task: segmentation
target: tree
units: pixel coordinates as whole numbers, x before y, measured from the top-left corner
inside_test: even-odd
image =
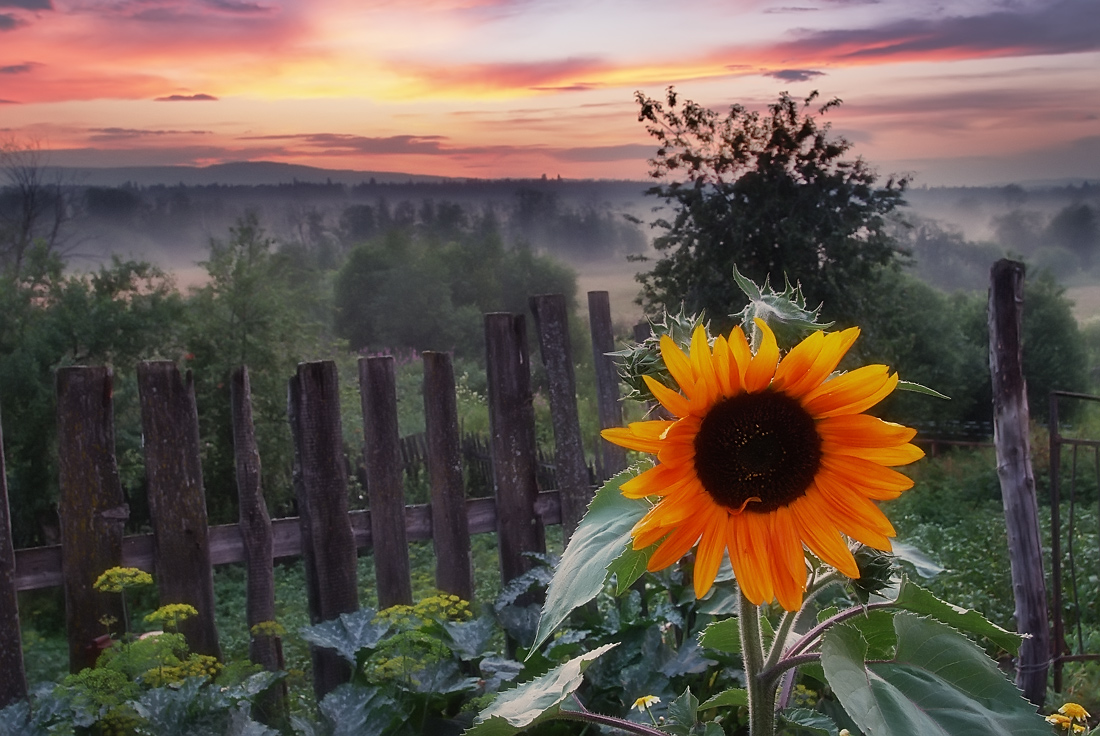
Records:
[[[256,435],[261,456],[265,496],[275,508],[285,513],[292,498],[291,470],[292,446],[286,415],[286,387],[298,361],[325,358],[328,329],[315,315],[328,311],[328,305],[319,302],[328,291],[319,274],[275,249],[276,242],[265,234],[255,213],[248,213],[230,228],[228,241],[211,239],[209,260],[202,262],[211,280],[195,293],[189,304],[186,344],[194,373],[201,434],[204,446],[203,469],[209,514],[215,521],[231,521],[237,518],[232,429],[229,389],[231,372],[243,364],[249,367]]]
[[[8,274],[11,279],[17,280],[22,272],[29,252],[36,242],[42,244],[48,253],[56,253],[61,245],[64,226],[71,216],[71,208],[63,174],[49,171],[45,165],[45,155],[38,144],[22,145],[12,140],[0,144],[0,271]]]
[[[683,303],[690,312],[703,310],[722,327],[744,304],[744,297],[731,281],[733,266],[760,284],[767,278],[781,286],[785,277],[799,281],[810,303],[824,302],[826,317],[852,323],[863,313],[856,286],[874,280],[880,268],[894,262],[899,251],[887,229],[887,217],[901,204],[908,179],[888,180],[884,187],[876,188],[877,174],[861,159],[844,159],[852,145],[806,111],[818,95],[813,92],[801,105],[784,92],[764,115],[734,104],[725,117],[692,101],[681,102],[671,86],[664,102],[636,93],[640,120],[659,145],[649,175],[660,182],[646,192],[664,200],[671,209],[671,219],[659,218],[652,224],[663,232],[653,243],[661,255],[652,270],[638,275],[643,288],[642,303],[651,312],[663,306],[675,310]],[[820,116],[841,103],[836,98],[817,109]]]

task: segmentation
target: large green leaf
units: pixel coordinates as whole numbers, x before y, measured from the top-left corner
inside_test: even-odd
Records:
[[[465,732],[465,736],[513,736],[535,724],[553,717],[559,712],[563,701],[581,685],[584,672],[595,659],[618,644],[611,643],[571,660],[539,677],[514,689],[501,694],[491,705],[480,714],[472,727]]]
[[[1008,652],[1015,654],[1018,650],[1023,637],[1016,633],[1008,631],[989,621],[977,611],[962,608],[946,602],[936,597],[929,591],[903,577],[895,606],[919,614],[930,616],[955,628],[965,632],[985,637]]]
[[[902,611],[893,618],[898,648],[892,661],[866,662],[868,644],[857,628],[845,624],[832,627],[825,635],[821,649],[821,663],[827,679],[845,709],[866,736],[928,736],[936,734],[978,736],[1049,736],[1049,726],[1013,685],[1006,680],[993,661],[964,636],[943,623]]]
[[[699,636],[699,641],[702,646],[730,654],[739,654],[741,650],[741,643],[739,629],[739,621],[735,616],[709,623]]]
[[[534,641],[529,649],[536,650],[564,620],[571,611],[595,598],[602,589],[609,575],[608,567],[625,553],[637,554],[630,549],[630,532],[633,526],[652,507],[645,500],[627,499],[619,492],[622,483],[635,476],[637,469],[622,472],[606,483],[597,493],[584,517],[573,534],[549,585]]]
[[[351,613],[340,614],[338,618],[315,625],[301,628],[300,633],[303,639],[319,647],[333,649],[354,666],[356,662],[356,653],[362,649],[374,649],[390,630],[390,624],[376,620],[376,612],[370,608]]]
[[[332,736],[381,736],[392,731],[398,722],[399,714],[392,700],[378,689],[347,684],[343,684],[328,693],[319,704],[319,708],[324,718],[331,727]]]
[[[739,688],[730,688],[715,695],[699,705],[698,710],[705,710],[718,707],[748,707],[748,694],[747,690]]]
[[[810,734],[817,736],[838,736],[838,727],[826,714],[803,708],[794,708],[781,711],[777,715],[790,726],[784,733],[792,732],[801,735]]]

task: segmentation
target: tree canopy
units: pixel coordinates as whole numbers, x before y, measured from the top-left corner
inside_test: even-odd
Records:
[[[653,225],[663,232],[653,243],[661,255],[650,271],[637,275],[643,289],[641,300],[648,311],[685,306],[688,311],[704,311],[721,326],[744,305],[744,298],[731,279],[733,267],[760,284],[767,278],[781,286],[785,277],[799,281],[810,303],[825,302],[825,316],[842,322],[853,321],[861,312],[855,285],[873,280],[881,268],[893,262],[899,251],[888,230],[887,216],[902,204],[907,179],[889,179],[883,187],[876,187],[877,175],[861,158],[846,158],[852,143],[835,135],[809,111],[817,92],[799,103],[784,91],[764,115],[735,104],[725,116],[692,101],[681,101],[671,86],[663,101],[636,92],[640,120],[659,145],[649,175],[660,182],[647,191],[669,205]],[[816,110],[822,116],[841,102],[835,98]]]

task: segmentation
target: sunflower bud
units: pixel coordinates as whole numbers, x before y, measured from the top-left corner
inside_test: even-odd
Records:
[[[855,543],[852,550],[860,574],[859,578],[850,580],[850,588],[860,602],[866,605],[870,596],[883,590],[889,586],[896,570],[895,560],[893,556],[862,544]]]

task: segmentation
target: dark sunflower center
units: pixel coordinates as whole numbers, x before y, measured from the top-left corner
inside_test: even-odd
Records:
[[[748,499],[757,497],[761,502],[750,504],[746,510],[769,512],[792,502],[804,494],[818,470],[821,457],[821,441],[812,418],[795,399],[780,393],[766,392],[741,395],[723,400],[714,406],[704,419],[694,441],[696,473],[706,491],[717,503],[734,510],[740,509]]]

